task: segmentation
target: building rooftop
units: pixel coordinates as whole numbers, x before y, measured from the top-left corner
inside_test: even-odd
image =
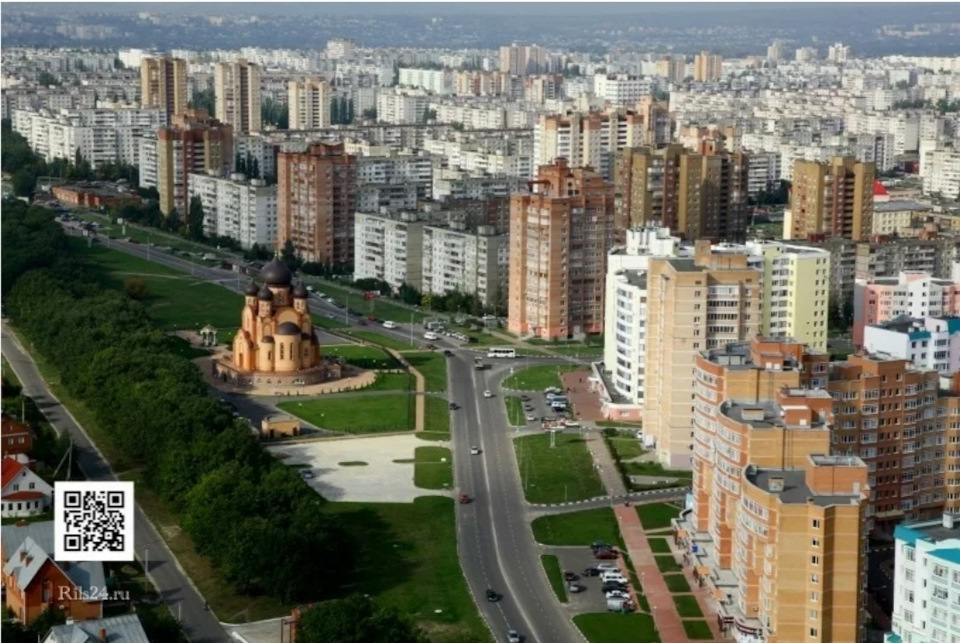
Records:
[[[766,400],[758,402],[747,401],[741,402],[726,400],[720,405],[720,412],[731,419],[756,429],[771,429],[775,428],[826,430],[827,426],[823,419],[814,419],[810,425],[797,424],[789,424],[784,421],[785,411],[789,408],[797,408],[782,406],[773,400]],[[829,398],[829,392],[820,389],[815,390],[798,390],[790,391],[806,397]]]
[[[802,469],[761,469],[749,464],[745,475],[748,481],[767,493],[777,494],[783,504],[797,504],[810,503],[823,507],[833,506],[843,504],[859,504],[861,495],[845,494],[814,494],[806,484],[806,471]],[[854,465],[864,464],[858,459],[854,458]]]
[[[617,276],[621,281],[633,286],[644,289],[647,287],[647,271],[628,270],[624,270],[617,273]]]
[[[666,260],[674,267],[677,272],[700,272],[704,270],[702,266],[697,266],[693,258],[670,258]]]
[[[874,203],[874,212],[880,212],[919,211],[927,211],[932,210],[932,205],[912,200],[897,200],[899,201],[877,202]]]

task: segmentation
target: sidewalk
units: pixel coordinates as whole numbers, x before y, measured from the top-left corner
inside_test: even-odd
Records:
[[[425,378],[419,371],[410,365],[408,361],[403,358],[402,354],[393,349],[384,348],[384,350],[408,369],[410,373],[414,375],[415,381],[415,432],[420,432],[424,430],[425,426]]]

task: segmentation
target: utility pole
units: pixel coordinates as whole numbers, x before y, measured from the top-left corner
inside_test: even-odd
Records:
[[[410,319],[409,336],[409,342],[412,348],[413,344],[413,331],[414,317],[414,313],[415,312],[411,311]]]

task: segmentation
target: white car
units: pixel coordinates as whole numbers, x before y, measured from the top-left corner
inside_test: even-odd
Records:
[[[536,416],[531,413],[529,413],[526,415],[526,419],[528,422],[532,422],[536,420]]]
[[[521,641],[519,634],[514,630],[510,629],[507,633],[507,639],[508,643],[520,643]]]
[[[304,479],[313,479],[314,475],[312,471],[308,470],[303,470],[300,475]]]
[[[580,426],[579,422],[578,422],[574,420],[565,420],[563,425],[567,428],[579,428]]]
[[[387,320],[383,322],[383,327],[387,329],[395,329],[397,328],[397,324],[395,322]]]
[[[479,455],[481,452],[480,448],[476,446],[471,446],[470,451],[471,455]]]
[[[492,392],[488,390],[485,390],[483,394],[485,398],[493,398],[494,396]]]
[[[629,599],[630,595],[625,592],[616,590],[605,593],[606,599]]]
[[[438,335],[436,333],[432,332],[426,332],[423,336],[424,339],[430,341],[434,341],[438,339]]]

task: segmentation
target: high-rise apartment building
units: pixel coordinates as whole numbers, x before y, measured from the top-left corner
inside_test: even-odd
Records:
[[[851,643],[863,640],[865,620],[863,593],[866,584],[867,500],[871,492],[867,465],[855,456],[831,456],[831,430],[834,401],[825,390],[815,388],[815,380],[826,380],[829,355],[810,351],[792,340],[778,341],[756,337],[748,344],[732,344],[699,353],[695,366],[693,500],[691,513],[676,524],[675,538],[684,545],[698,576],[713,592],[724,628],[735,630],[740,641]]]
[[[203,110],[188,110],[173,117],[171,125],[157,130],[156,158],[157,188],[160,198],[160,210],[165,215],[170,215],[175,208],[181,220],[187,221],[189,216],[190,174],[212,174],[218,176],[228,176],[232,169],[234,160],[232,127],[212,118]]]
[[[667,78],[670,83],[679,84],[683,82],[686,76],[686,61],[683,55],[668,55],[662,57],[657,63],[657,75]]]
[[[863,350],[871,354],[880,354],[894,358],[910,360],[916,366],[937,371],[942,376],[960,372],[960,317],[929,317],[918,319],[907,317],[901,317],[884,323],[864,326]]]
[[[507,74],[516,75],[531,75],[549,72],[549,53],[545,48],[535,45],[514,45],[501,46],[499,51],[500,71]]]
[[[693,258],[651,259],[647,279],[646,340],[644,408],[644,432],[654,440],[658,460],[668,468],[690,468],[692,455],[691,418],[693,410],[694,385],[691,377],[697,356],[703,350],[747,340],[760,332],[762,317],[762,292],[761,275],[745,254],[713,253],[709,241],[697,241]]]
[[[699,152],[689,150],[680,145],[672,144],[657,148],[650,146],[625,149],[618,154],[614,174],[617,203],[616,230],[659,224],[688,239],[742,240],[746,231],[748,157],[742,153],[723,152],[712,140],[702,141]]]
[[[356,157],[345,153],[343,143],[329,144],[312,144],[306,152],[281,152],[277,158],[278,174],[277,207],[278,225],[278,247],[282,247],[287,240],[291,240],[298,255],[306,261],[347,266],[353,265],[354,247],[354,216],[356,208],[357,172]]]
[[[902,272],[894,278],[857,279],[854,286],[853,341],[855,347],[863,346],[864,328],[869,325],[887,322],[904,316],[914,318],[946,316],[950,317],[960,315],[960,285],[948,279],[938,279],[925,272]]]
[[[311,79],[302,81],[290,80],[288,86],[289,130],[304,130],[325,128],[330,126],[332,89],[325,80],[317,79]]]
[[[694,59],[694,80],[698,82],[709,82],[723,78],[722,64],[723,60],[721,55],[711,53],[703,50],[701,53],[696,55]]]
[[[236,133],[250,134],[261,131],[261,75],[259,66],[242,59],[235,62],[217,63],[214,69],[214,77],[217,119],[226,124],[231,125]]]
[[[561,156],[552,165],[540,167],[537,180],[528,181],[526,193],[512,195],[510,205],[509,328],[510,332],[548,339],[603,332],[604,288],[607,253],[612,245],[613,221],[613,186],[588,168],[571,168]]]
[[[840,237],[855,240],[867,239],[872,231],[874,184],[876,168],[874,163],[862,163],[851,157],[834,157],[825,163],[814,161],[796,160],[793,167],[792,186],[789,212],[784,215],[784,239],[799,239]]]
[[[565,158],[571,167],[591,167],[607,180],[612,180],[616,154],[618,150],[642,144],[646,137],[646,130],[642,116],[632,111],[611,109],[605,112],[573,113],[562,115],[541,115],[534,125],[534,143],[533,162],[535,167],[552,164],[558,158]]]
[[[248,179],[240,173],[224,177],[195,174],[190,177],[189,192],[191,198],[195,196],[200,197],[204,211],[204,233],[211,237],[225,237],[237,240],[244,249],[249,249],[255,244],[265,248],[274,248],[276,244],[276,185],[269,186],[261,179]]]
[[[933,641],[952,641],[957,639],[960,631],[960,517],[953,513],[945,513],[940,519],[930,521],[898,525],[895,530],[894,604],[891,631],[885,635],[884,643],[927,643]]]
[[[140,68],[141,80],[141,91],[140,102],[142,107],[159,109],[165,112],[168,124],[173,116],[186,110],[188,106],[187,77],[187,62],[182,59],[165,57],[167,58],[144,58],[141,62]]]
[[[846,46],[841,43],[836,43],[828,47],[827,59],[831,62],[842,63],[847,62],[851,56],[851,50],[850,46]]]

